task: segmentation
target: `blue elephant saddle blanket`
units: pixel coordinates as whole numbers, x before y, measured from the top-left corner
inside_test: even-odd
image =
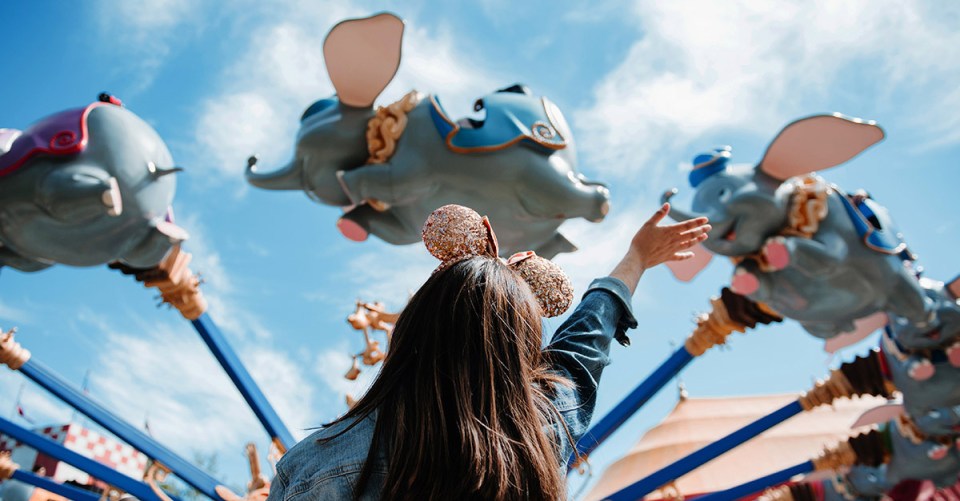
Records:
[[[839,197],[858,234],[866,246],[871,249],[888,255],[899,255],[906,260],[910,253],[905,251],[907,246],[901,235],[894,230],[893,223],[885,211],[872,200],[868,198],[861,199],[848,196],[841,193]]]
[[[456,153],[473,153],[497,151],[518,144],[526,145],[546,154],[565,148],[572,139],[572,134],[559,108],[546,98],[511,92],[497,92],[478,100],[473,108],[478,111],[486,109],[486,117],[481,121],[470,119],[455,121],[450,119],[436,96],[431,95],[429,108],[434,125],[448,148]]]
[[[73,155],[81,152],[86,148],[88,137],[87,118],[91,110],[99,106],[107,105],[107,103],[95,102],[86,107],[68,110],[49,116],[34,124],[22,133],[7,133],[8,137],[15,136],[6,151],[0,155],[0,178],[19,170],[28,160],[38,155]]]

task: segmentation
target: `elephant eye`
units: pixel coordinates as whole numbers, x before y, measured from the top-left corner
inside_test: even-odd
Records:
[[[721,188],[718,193],[718,197],[719,201],[724,202],[728,201],[730,197],[731,191],[727,188]]]

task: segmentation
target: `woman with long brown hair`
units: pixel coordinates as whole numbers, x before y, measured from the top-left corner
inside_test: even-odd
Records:
[[[505,261],[497,257],[496,239],[486,219],[461,206],[445,206],[430,216],[424,228],[425,245],[443,263],[412,298],[399,317],[383,367],[367,393],[345,415],[298,443],[279,462],[269,499],[279,501],[362,499],[418,500],[558,500],[566,497],[563,469],[576,441],[587,430],[594,408],[598,382],[614,338],[626,343],[625,330],[636,326],[630,299],[644,270],[664,262],[692,257],[688,249],[705,238],[710,228],[704,218],[658,227],[670,207],[664,205],[636,232],[624,257],[609,275],[592,282],[579,305],[555,333],[550,343],[542,349],[541,316],[563,313],[573,296],[567,279],[553,263],[524,252]]]

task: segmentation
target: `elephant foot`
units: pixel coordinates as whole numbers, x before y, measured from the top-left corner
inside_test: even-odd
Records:
[[[932,447],[927,451],[927,455],[929,459],[934,460],[941,460],[945,458],[949,450],[949,447],[945,445],[940,444]]]
[[[363,242],[368,238],[369,234],[360,224],[345,218],[340,218],[337,222],[337,227],[343,236],[352,241],[359,242]]]
[[[421,235],[420,228],[408,228],[397,218],[395,213],[391,210],[379,212],[368,204],[362,204],[343,214],[337,224],[339,230],[349,239],[355,241],[364,241],[371,235],[378,237],[388,243],[396,245],[403,245],[421,242]]]
[[[779,236],[768,239],[762,250],[763,257],[773,271],[777,271],[785,269],[790,263],[790,254],[786,244],[786,239],[782,237]]]
[[[935,373],[935,366],[928,360],[923,359],[912,362],[908,370],[908,374],[910,378],[916,381],[924,381],[932,377]]]
[[[757,276],[741,268],[738,268],[735,273],[731,281],[731,290],[736,293],[742,295],[749,295],[754,293],[759,289],[760,283]]]
[[[952,366],[960,368],[960,341],[952,345],[946,349],[946,354],[949,361]]]

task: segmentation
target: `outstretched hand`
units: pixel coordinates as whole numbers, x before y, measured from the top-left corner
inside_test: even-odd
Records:
[[[692,258],[694,254],[688,250],[706,239],[711,228],[706,217],[701,217],[663,226],[657,225],[668,215],[670,207],[669,203],[664,203],[660,208],[640,229],[632,239],[628,256],[632,254],[639,261],[643,268],[648,269],[667,261],[682,260]]]
[[[706,239],[711,228],[706,217],[701,217],[674,224],[661,226],[657,225],[669,214],[670,205],[666,202],[638,231],[631,240],[630,247],[625,256],[609,275],[624,281],[632,294],[640,278],[645,270],[667,261],[690,259],[694,255],[689,249]]]

